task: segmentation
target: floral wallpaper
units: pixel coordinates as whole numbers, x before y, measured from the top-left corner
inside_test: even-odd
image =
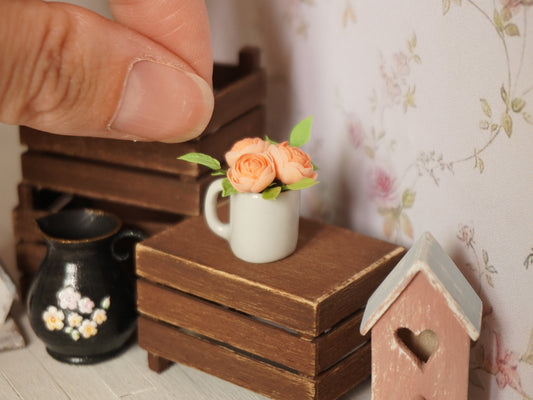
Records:
[[[470,399],[533,399],[533,138],[533,0],[405,0],[399,3],[383,0],[207,0],[212,25],[215,60],[233,61],[238,48],[246,43],[261,46],[269,78],[268,113],[268,135],[284,137],[292,125],[310,114],[314,115],[313,137],[305,148],[321,168],[319,175],[320,184],[302,193],[304,214],[376,237],[408,246],[425,231],[430,231],[453,258],[485,303],[481,338],[471,348]]]

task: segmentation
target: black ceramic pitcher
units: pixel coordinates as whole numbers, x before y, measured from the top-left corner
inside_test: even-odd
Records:
[[[83,209],[63,211],[36,220],[47,244],[47,253],[33,281],[28,293],[27,307],[32,328],[45,345],[49,354],[58,360],[73,364],[90,364],[110,358],[121,350],[134,331],[136,318],[134,286],[132,281],[121,265],[129,256],[129,252],[120,251],[120,244],[127,240],[143,240],[143,233],[135,230],[121,230],[121,222],[115,215],[96,210]]]

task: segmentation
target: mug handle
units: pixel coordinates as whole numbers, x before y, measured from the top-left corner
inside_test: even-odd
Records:
[[[137,243],[143,240],[148,236],[141,231],[136,229],[126,229],[119,232],[114,238],[111,245],[111,250],[114,258],[121,262],[127,260],[130,256],[130,252],[120,252],[116,250],[116,245],[120,240],[128,238],[134,239]]]
[[[226,223],[221,222],[218,216],[217,211],[217,204],[218,194],[223,191],[222,185],[223,177],[212,182],[209,186],[206,193],[204,201],[204,214],[207,224],[212,231],[219,236],[227,240],[229,239],[230,233],[230,225]]]

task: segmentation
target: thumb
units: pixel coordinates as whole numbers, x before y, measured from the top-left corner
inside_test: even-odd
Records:
[[[62,3],[49,3],[33,0],[21,2],[16,0],[1,0],[0,5],[0,108],[0,122],[25,125],[53,133],[127,139],[168,141],[173,142],[184,141],[199,135],[208,123],[213,109],[213,95],[210,83],[198,75],[190,65],[195,65],[195,60],[185,60],[144,36],[82,8]],[[210,46],[208,42],[197,46]]]

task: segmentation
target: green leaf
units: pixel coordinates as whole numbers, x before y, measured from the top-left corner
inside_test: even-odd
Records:
[[[496,9],[494,10],[493,19],[493,23],[496,29],[499,33],[502,33],[504,28],[504,24],[500,15]]]
[[[493,117],[492,116],[492,111],[490,106],[486,99],[482,98],[480,100],[483,113],[489,118]]]
[[[277,144],[279,143],[273,140],[269,137],[266,135],[265,134],[265,138],[264,140],[271,144]]]
[[[191,152],[181,156],[177,158],[177,159],[195,163],[202,165],[214,170],[220,170],[221,168],[220,162],[214,158],[206,154],[200,153]]]
[[[289,140],[289,145],[296,147],[300,147],[304,145],[309,140],[311,133],[311,127],[313,120],[313,116],[311,116],[301,121],[292,129]]]
[[[525,107],[526,103],[523,99],[519,98],[516,98],[512,100],[511,105],[512,110],[516,113],[520,113],[523,109]]]
[[[482,256],[484,264],[487,265],[489,261],[489,258],[488,253],[484,248],[482,251]]]
[[[214,176],[226,176],[227,174],[227,172],[225,170],[221,169],[217,170],[213,170],[213,172],[211,172],[211,175]]]
[[[510,24],[505,25],[504,29],[505,33],[509,36],[520,36],[520,32],[519,29],[516,24],[512,23],[508,23]]]
[[[504,7],[501,11],[500,15],[503,22],[507,22],[512,18],[512,14],[509,8],[508,7]]]
[[[416,47],[417,43],[417,38],[415,33],[414,32],[409,40],[408,40],[407,44],[408,50],[412,52]]]
[[[310,178],[304,178],[299,181],[292,184],[286,185],[285,188],[289,190],[298,190],[310,187],[320,182]]]
[[[526,350],[522,356],[521,355],[520,361],[526,362],[527,363],[531,365],[533,365],[533,328],[530,333],[529,342]]]
[[[509,101],[507,92],[504,86],[502,85],[500,90],[500,94],[502,99],[507,106],[508,102]]]
[[[223,190],[222,193],[222,197],[227,197],[233,194],[239,193],[238,192],[232,185],[228,178],[226,178],[222,180],[222,186]]]
[[[451,4],[451,0],[442,0],[442,5],[443,15],[446,15],[447,13],[450,9]]]
[[[407,189],[403,192],[402,199],[402,204],[403,208],[411,208],[413,205],[415,201],[416,196],[416,192],[413,191],[409,189]]]
[[[504,130],[508,137],[511,137],[512,134],[513,124],[511,116],[507,113],[503,116],[502,125],[502,126]]]
[[[263,190],[262,194],[262,198],[267,200],[276,199],[281,192],[281,187],[279,186],[273,186]]]

